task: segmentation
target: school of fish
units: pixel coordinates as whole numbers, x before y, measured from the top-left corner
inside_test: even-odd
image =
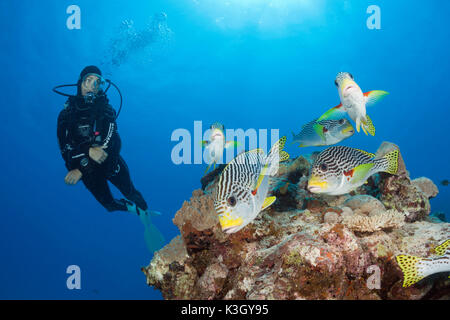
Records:
[[[319,117],[302,125],[299,134],[292,133],[292,144],[296,143],[303,148],[307,147],[328,146],[315,157],[306,189],[311,193],[336,196],[349,193],[366,183],[369,177],[379,172],[384,172],[394,175],[398,172],[399,149],[392,150],[385,154],[377,155],[360,149],[343,146],[332,146],[355,135],[355,129],[349,120],[354,121],[358,134],[361,128],[365,134],[374,136],[376,131],[372,119],[368,116],[366,107],[373,105],[388,95],[387,91],[375,90],[364,93],[354,79],[353,75],[347,72],[341,72],[334,78],[340,100],[339,105],[327,111]],[[289,159],[289,154],[283,150],[287,137],[282,137],[271,148],[267,155],[261,148],[242,152],[226,165],[221,174],[213,192],[215,209],[223,232],[230,234],[238,232],[254,220],[260,212],[270,207],[278,199],[270,194],[271,178],[278,173],[279,163]],[[450,238],[435,248],[436,257],[424,258],[408,255],[397,255],[396,260],[404,275],[403,287],[408,287],[434,273],[450,271]],[[237,147],[239,142],[225,140],[225,129],[223,124],[217,122],[210,126],[210,139],[202,141],[209,164],[205,172],[206,175],[211,166],[221,163],[225,149]],[[447,179],[441,185],[447,185]]]

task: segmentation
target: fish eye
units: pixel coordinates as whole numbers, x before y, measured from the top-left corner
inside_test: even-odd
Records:
[[[326,163],[322,163],[319,168],[320,168],[321,171],[327,171],[328,169],[328,167]]]
[[[334,81],[336,87],[339,87],[337,80]]]
[[[344,124],[345,120],[344,119],[340,119],[339,122],[340,125]]]
[[[348,73],[352,80],[354,80],[354,78],[352,74],[350,73]]]
[[[232,207],[234,207],[236,204],[236,198],[233,196],[232,196],[227,199],[227,203]]]

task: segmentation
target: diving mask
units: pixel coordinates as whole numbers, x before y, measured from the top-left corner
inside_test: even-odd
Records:
[[[106,82],[103,77],[97,74],[93,73],[88,73],[83,79],[81,83],[81,87],[84,92],[84,98],[86,103],[93,103],[97,95],[100,91],[104,91],[105,86]]]

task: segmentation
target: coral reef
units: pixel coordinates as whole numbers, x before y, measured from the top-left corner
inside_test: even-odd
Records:
[[[368,232],[372,233],[378,231],[386,229],[399,228],[404,224],[405,218],[405,214],[404,214],[392,209],[385,212],[379,211],[375,214],[368,216],[361,215],[355,214],[346,216],[343,220],[343,224],[348,228],[353,231],[364,232]]]
[[[450,237],[450,224],[429,217],[430,209],[429,198],[437,196],[437,188],[428,178],[410,179],[402,158],[399,176],[377,175],[369,179],[369,183],[350,194],[336,197],[312,194],[305,190],[313,156],[307,157],[300,156],[280,165],[278,176],[273,179],[270,192],[278,198],[274,205],[259,214],[255,220],[237,233],[227,234],[222,232],[214,209],[212,191],[222,168],[218,168],[202,179],[202,189],[194,191],[190,200],[184,203],[173,219],[181,234],[155,254],[150,264],[142,269],[146,276],[148,284],[162,291],[164,299],[407,299],[450,299],[450,280],[444,275],[427,278],[409,288],[402,288],[403,275],[395,261],[396,254],[409,254],[424,257],[431,257],[435,245]],[[389,151],[394,145],[385,142],[379,150],[379,154]]]
[[[407,221],[412,222],[423,219],[429,215],[431,211],[429,199],[436,196],[438,193],[437,187],[429,179],[425,178],[410,180],[409,173],[406,169],[405,163],[400,153],[398,175],[391,175],[380,173],[372,178],[371,190],[367,192],[380,200],[384,204],[387,209],[395,209],[400,212],[408,212]],[[384,142],[377,151],[376,155],[380,157],[385,154],[398,147],[391,143]]]
[[[413,185],[414,185],[420,189],[428,198],[432,198],[436,197],[439,192],[439,191],[436,185],[429,179],[425,177],[423,177],[412,180]]]

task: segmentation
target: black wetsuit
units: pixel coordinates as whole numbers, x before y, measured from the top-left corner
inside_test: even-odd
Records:
[[[68,170],[79,169],[82,173],[82,180],[85,186],[108,211],[128,211],[127,205],[131,201],[143,210],[147,210],[147,205],[140,192],[136,190],[131,180],[128,168],[124,160],[120,155],[121,141],[117,129],[115,110],[109,104],[106,95],[99,95],[92,104],[87,104],[82,96],[70,97],[66,103],[64,108],[59,114],[57,126],[57,134],[60,150]],[[108,155],[106,159],[102,164],[98,164],[89,157],[89,148],[95,146],[106,146],[105,151]],[[121,191],[120,192],[130,201],[124,199],[118,200],[114,199],[107,182],[108,180]]]

